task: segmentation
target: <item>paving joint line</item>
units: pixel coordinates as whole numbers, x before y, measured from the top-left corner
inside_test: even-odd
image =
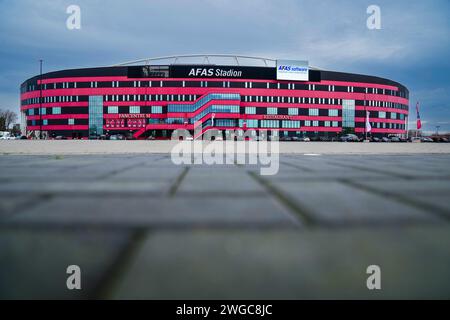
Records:
[[[280,161],[280,163],[290,167],[294,167],[292,168],[303,170],[307,172],[311,172],[311,173],[315,172],[315,171],[309,168],[301,166],[301,165],[289,163],[290,162]]]
[[[280,203],[296,214],[297,217],[307,226],[313,226],[317,224],[317,220],[313,218],[313,214],[308,210],[292,200],[289,196],[286,195],[277,188],[271,183],[265,179],[261,178],[256,172],[247,171],[248,174],[268,191],[270,195],[275,197]]]
[[[374,168],[367,168],[356,165],[346,164],[342,163],[330,162],[329,161],[326,163],[339,167],[339,166],[346,167],[352,169],[354,169],[365,172],[370,171],[377,173],[383,174],[387,177],[392,176],[403,179],[410,180],[414,179],[414,177],[409,175],[386,171],[380,169]]]
[[[172,186],[170,187],[169,192],[169,197],[174,197],[179,187],[183,181],[190,169],[190,168],[188,165],[186,168],[185,166],[182,172],[177,178]]]
[[[93,290],[91,295],[88,294],[88,298],[97,299],[106,299],[110,298],[117,287],[120,281],[128,270],[130,265],[135,258],[148,236],[148,231],[144,229],[138,229],[130,235],[127,243],[124,246],[118,253],[109,268],[104,272],[104,276],[99,281],[97,286]]]
[[[389,192],[383,191],[373,187],[367,186],[351,180],[345,179],[337,179],[342,183],[357,189],[361,189],[367,192],[392,199],[400,203],[429,212],[433,215],[447,221],[450,220],[450,211],[441,208],[430,204],[419,201],[413,198],[396,193]]]

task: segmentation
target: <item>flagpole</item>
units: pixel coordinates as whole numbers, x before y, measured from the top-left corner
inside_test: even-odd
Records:
[[[367,117],[366,100],[366,93],[364,93],[364,132],[365,140],[367,140]]]
[[[367,118],[366,101],[366,93],[364,93],[364,105],[365,117],[364,126],[365,140],[367,140]]]

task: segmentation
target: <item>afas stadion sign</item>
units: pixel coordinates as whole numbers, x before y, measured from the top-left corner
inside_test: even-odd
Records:
[[[278,81],[279,80],[303,81],[309,81],[309,68],[308,61],[283,60],[277,60],[276,70],[277,69],[276,75]]]
[[[175,78],[221,78],[252,79],[270,79],[294,81],[309,81],[309,68],[308,61],[286,60],[276,60],[276,68],[272,67],[229,66],[194,65],[170,65],[170,77]]]

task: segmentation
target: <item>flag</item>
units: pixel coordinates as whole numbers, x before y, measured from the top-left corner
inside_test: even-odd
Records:
[[[366,111],[366,132],[371,132],[372,128],[369,120],[369,113],[370,112]]]
[[[421,126],[421,121],[419,111],[419,103],[418,101],[416,105],[417,121],[417,130],[421,129],[422,125]]]

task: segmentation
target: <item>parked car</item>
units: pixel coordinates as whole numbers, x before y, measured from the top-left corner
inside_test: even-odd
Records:
[[[376,137],[372,137],[371,141],[374,142],[379,142],[382,140],[380,138]]]
[[[354,134],[346,134],[342,136],[341,135],[340,140],[343,142],[358,142],[360,141],[358,137]]]
[[[391,142],[390,138],[386,137],[382,137],[381,140],[383,142]]]
[[[432,139],[428,137],[422,137],[421,140],[423,142],[434,142],[433,139]]]
[[[396,136],[392,136],[391,138],[390,136],[390,141],[393,142],[401,142],[400,138]]]

